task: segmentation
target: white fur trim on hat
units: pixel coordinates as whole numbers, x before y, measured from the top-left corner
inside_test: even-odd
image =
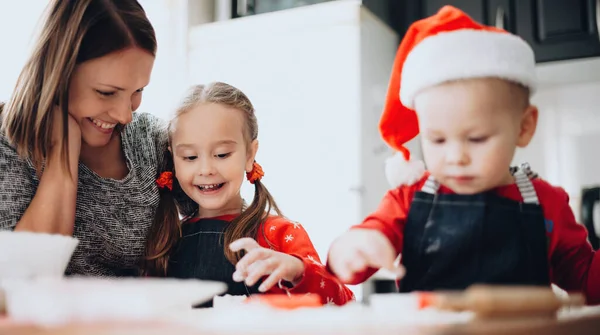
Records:
[[[465,29],[449,32],[443,32],[426,38],[414,47],[405,60],[402,71],[400,97],[402,104],[409,108],[414,109],[414,97],[423,89],[453,80],[475,78],[492,77],[504,79],[524,85],[534,91],[536,86],[535,61],[533,50],[522,38],[512,34],[470,29]]]
[[[422,177],[425,172],[425,167],[423,162],[419,160],[413,160],[407,161],[402,153],[397,153],[386,160],[385,167],[385,172],[388,183],[393,189],[403,185],[412,185],[418,181]]]

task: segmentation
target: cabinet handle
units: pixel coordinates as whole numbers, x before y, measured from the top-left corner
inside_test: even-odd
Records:
[[[237,0],[237,6],[236,11],[238,16],[246,16],[248,12],[248,5],[247,0]]]
[[[600,0],[596,0],[596,23],[597,31],[600,41]]]
[[[495,27],[500,29],[504,29],[504,23],[505,13],[503,7],[500,6],[497,8],[495,22]],[[596,0],[599,1],[600,1],[600,0]]]

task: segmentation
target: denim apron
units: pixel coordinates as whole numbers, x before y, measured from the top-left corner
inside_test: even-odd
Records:
[[[530,179],[533,174],[525,164],[522,168],[511,169],[524,202],[516,201],[498,196],[492,191],[471,195],[447,194],[438,194],[439,184],[430,176],[420,191],[416,193],[412,202],[404,231],[404,241],[402,253],[402,262],[406,269],[406,276],[400,281],[400,292],[464,289],[473,284],[524,285],[550,285],[547,250],[547,239],[544,216],[536,192]]]
[[[239,296],[243,295],[247,296],[259,293],[258,288],[261,281],[250,287],[241,282],[233,281],[232,276],[235,271],[235,266],[224,255],[224,230],[230,222],[216,219],[200,219],[200,220],[182,225],[182,236],[170,257],[167,272],[167,277],[187,279],[191,278],[223,282],[229,286],[226,294]],[[195,307],[212,307],[213,300]]]

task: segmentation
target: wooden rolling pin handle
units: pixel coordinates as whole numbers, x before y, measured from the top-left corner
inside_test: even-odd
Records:
[[[581,306],[586,302],[581,294],[572,294],[567,298],[561,299],[548,287],[518,286],[503,286],[475,285],[462,292],[441,292],[421,293],[420,308],[433,307],[444,310],[457,311],[471,311],[482,317],[524,315],[553,315],[563,306]]]
[[[490,286],[479,285],[471,287],[465,291],[468,309],[479,315],[494,315],[527,313],[536,314],[540,314],[553,313],[559,310],[562,304],[554,292],[548,287],[496,287]]]

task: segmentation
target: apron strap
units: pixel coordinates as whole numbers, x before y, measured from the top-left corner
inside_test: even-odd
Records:
[[[521,194],[524,203],[539,204],[539,200],[531,179],[537,177],[537,174],[530,169],[528,164],[523,164],[520,168],[510,169],[515,178],[517,186]],[[422,187],[420,191],[431,194],[436,194],[439,189],[440,185],[431,174]]]
[[[519,188],[524,203],[535,204],[539,204],[539,200],[536,192],[532,182],[530,178],[538,176],[534,172],[530,170],[528,165],[524,165],[515,171],[514,175],[518,189]]]
[[[440,185],[431,174],[428,178],[422,187],[421,191],[427,193],[432,194],[436,194],[440,186]]]

